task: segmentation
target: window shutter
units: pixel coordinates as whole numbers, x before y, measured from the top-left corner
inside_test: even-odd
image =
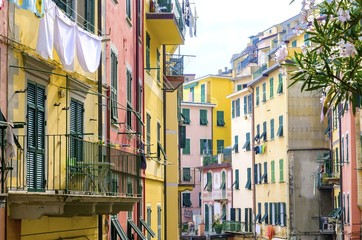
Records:
[[[180,126],[179,129],[179,142],[180,148],[184,148],[183,149],[185,148],[187,143],[185,142],[187,141],[186,136],[186,126]]]
[[[235,221],[235,208],[230,208],[230,219],[231,221]]]
[[[95,8],[94,0],[86,0],[85,3],[85,11],[86,9],[85,21],[84,25],[87,30],[91,32],[94,32],[94,6]]]
[[[247,98],[248,97],[244,96],[244,100],[243,105],[244,103],[243,107],[244,105],[243,109],[244,113],[245,116],[247,113]]]
[[[246,208],[245,209],[245,232],[249,232],[249,225],[248,221],[249,217],[247,216],[249,216],[248,211],[250,209]]]
[[[269,81],[270,93],[270,98],[274,97],[273,96],[274,90],[273,82],[274,84],[274,79],[272,78],[271,77]]]
[[[235,169],[235,189],[239,189],[239,169]]]
[[[273,225],[274,225],[274,221],[273,208],[273,203],[269,203],[269,223]]]
[[[275,160],[271,161],[271,182],[274,183],[275,181],[275,161],[273,161]]]
[[[279,168],[280,182],[283,182],[284,180],[284,172],[283,159],[280,159],[279,162]]]

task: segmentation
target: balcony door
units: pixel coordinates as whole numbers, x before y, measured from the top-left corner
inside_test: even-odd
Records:
[[[43,86],[33,83],[29,82],[27,89],[27,158],[27,181],[28,191],[33,191],[40,192],[45,191],[45,145],[44,141],[45,137],[45,89]]]
[[[205,211],[204,209],[205,213],[204,215],[205,217],[205,231],[209,232],[207,231],[211,230],[209,228],[210,223],[209,220],[209,207],[206,203],[205,206]]]
[[[83,126],[84,112],[84,108],[83,103],[77,100],[73,99],[71,99],[70,106],[70,132],[71,136],[70,141],[70,157],[74,163],[83,161]]]

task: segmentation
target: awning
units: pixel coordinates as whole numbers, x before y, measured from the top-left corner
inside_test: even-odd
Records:
[[[145,236],[135,223],[134,223],[132,219],[128,219],[128,221],[129,227],[133,228],[135,232],[136,232],[140,239],[145,240],[147,240],[146,236]]]
[[[188,89],[194,87],[198,85],[198,82],[194,82],[196,83],[192,83],[190,84],[184,85],[184,89]]]
[[[342,212],[342,208],[340,207],[333,209],[332,212],[327,216],[329,217],[337,219],[340,219],[341,217]]]
[[[140,219],[141,224],[147,231],[151,236],[153,239],[156,235],[155,233],[148,224],[142,219]]]
[[[116,215],[112,215],[114,216],[111,216],[111,224],[112,224],[111,226],[115,228],[118,236],[122,239],[120,240],[129,240],[129,239],[124,231],[121,226]]]

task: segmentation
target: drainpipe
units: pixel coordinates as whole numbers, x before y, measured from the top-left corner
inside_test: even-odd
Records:
[[[251,119],[251,135],[250,139],[251,143],[252,159],[252,170],[251,179],[253,179],[254,177],[253,186],[253,213],[254,219],[256,215],[256,213],[255,215],[256,207],[256,186],[254,175],[255,177],[255,172],[254,174],[255,168],[255,162],[254,143],[254,128],[255,120],[254,103],[254,90],[253,86],[251,86],[249,87],[253,90],[248,92],[252,93],[251,94],[251,104],[252,108]],[[256,232],[256,220],[255,220],[254,225],[254,239],[257,239]]]
[[[166,163],[164,163],[164,239],[167,240],[167,172]],[[164,149],[167,154],[166,147],[166,90],[163,85],[163,126],[164,145]],[[163,47],[163,66],[162,64],[163,76],[167,75],[166,74],[166,45],[162,45]]]
[[[100,59],[100,63],[98,69],[98,137],[99,143],[103,142],[102,141],[103,133],[102,129],[103,127],[102,116],[103,118],[102,108],[103,104],[102,103],[102,65],[103,67],[102,60],[102,55],[101,53]],[[102,21],[101,17],[102,15],[102,10],[101,12],[102,5],[102,1],[98,1],[98,12],[97,16],[98,24],[97,22],[98,30],[98,34],[103,32],[102,31],[102,25],[101,27]],[[98,215],[98,240],[102,240],[103,230],[103,217],[100,213],[100,215]],[[101,162],[102,160],[102,145],[100,144],[98,151],[100,152],[98,161]]]

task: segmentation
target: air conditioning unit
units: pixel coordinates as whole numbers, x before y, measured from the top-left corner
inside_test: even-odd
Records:
[[[321,217],[320,222],[320,230],[321,234],[334,234],[335,230],[335,228],[334,224],[329,222],[328,219],[328,217]]]

